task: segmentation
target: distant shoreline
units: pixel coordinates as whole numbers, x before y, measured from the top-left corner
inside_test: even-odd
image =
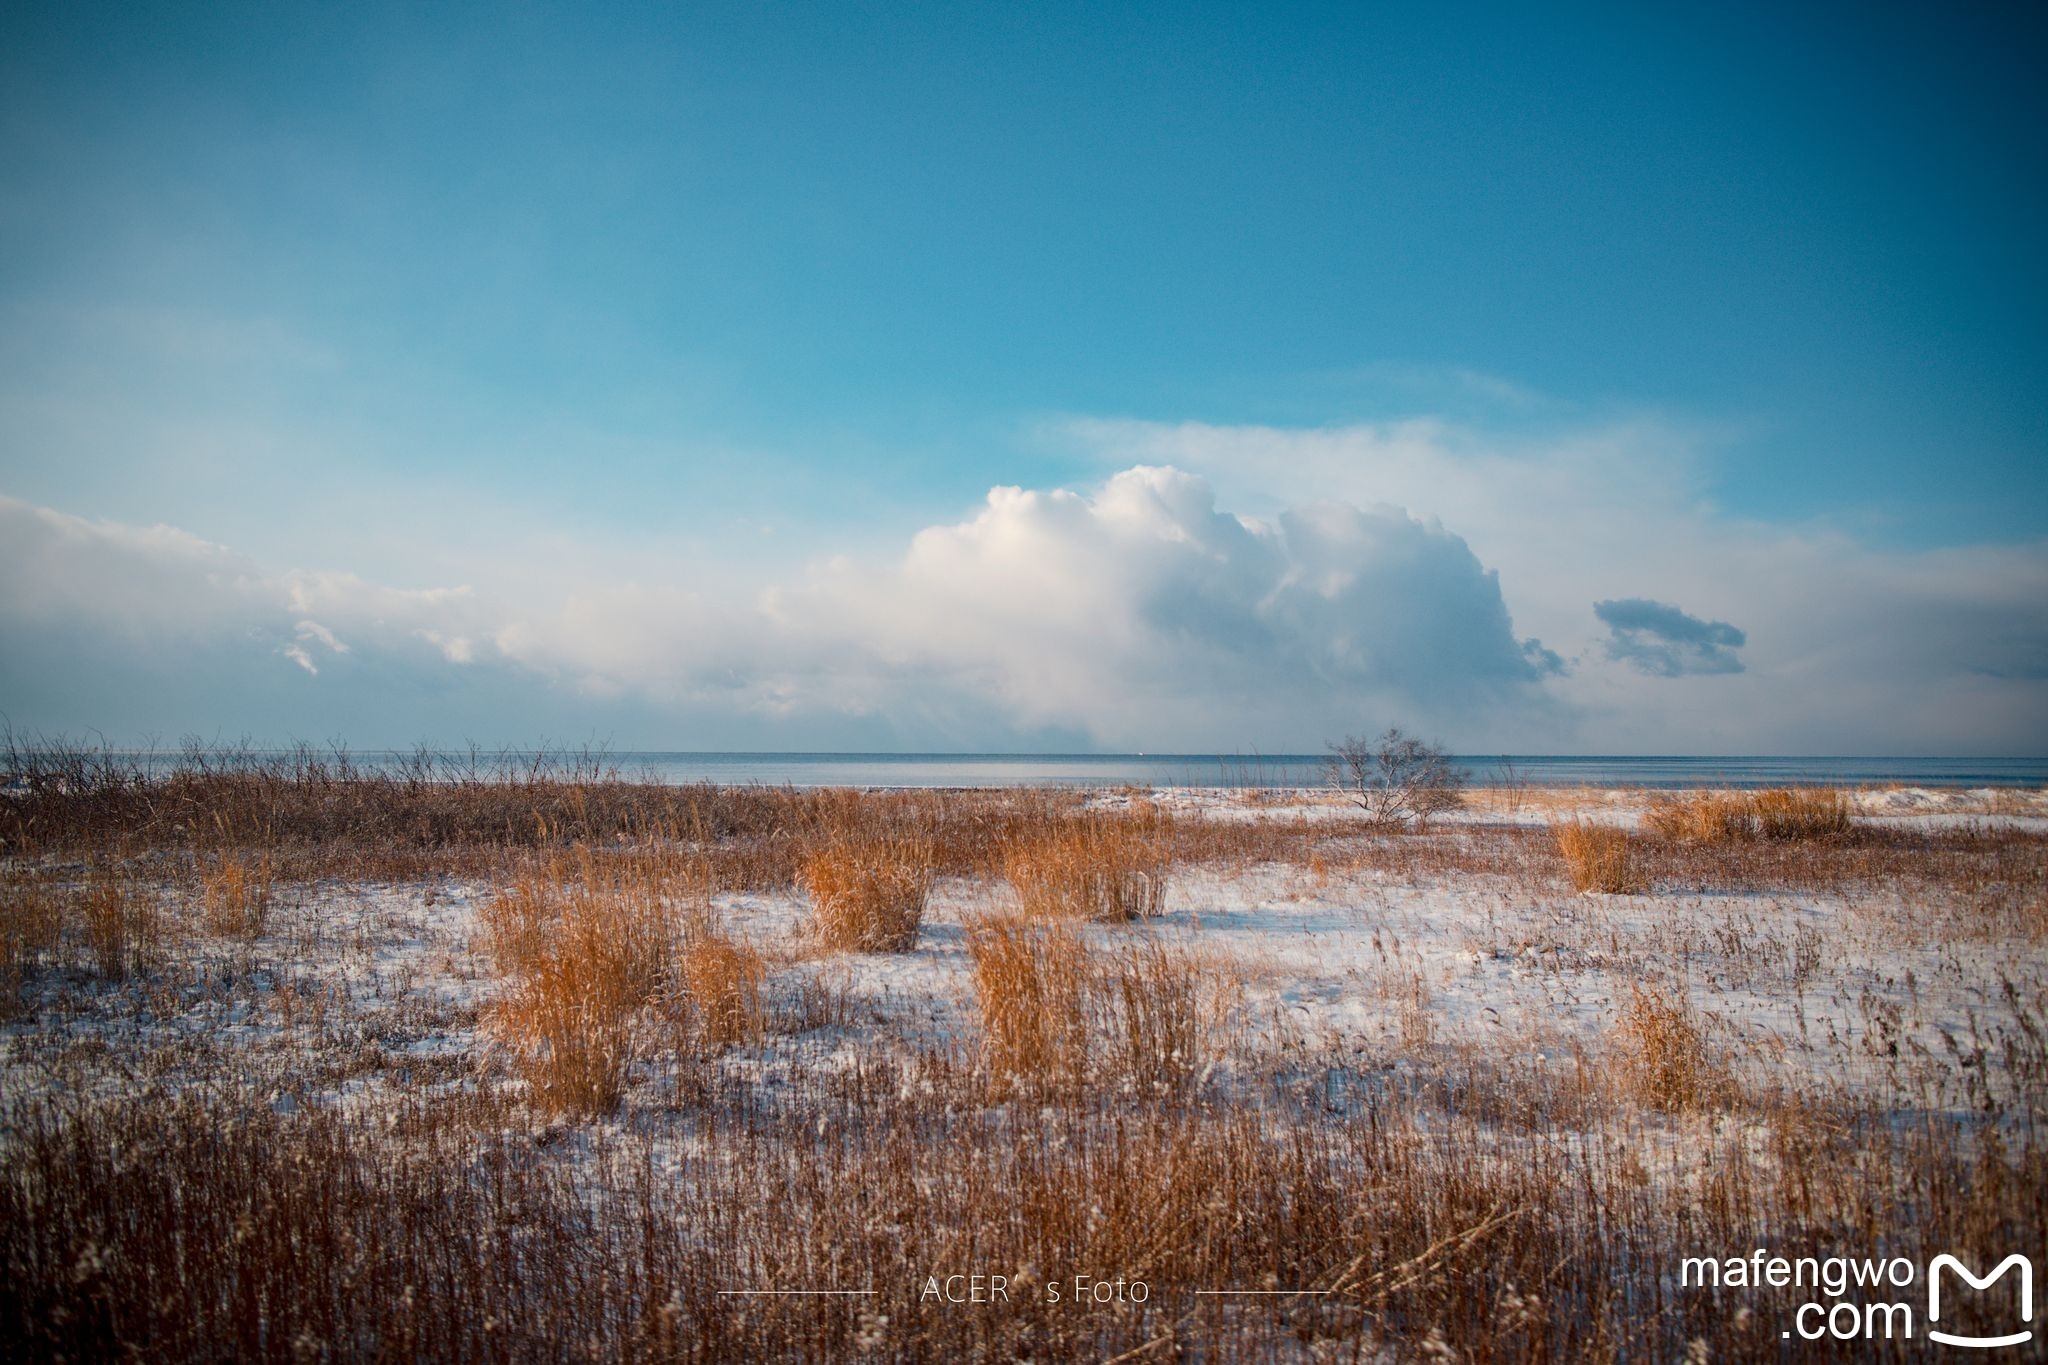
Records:
[[[1326,785],[1323,755],[1101,754],[645,751],[601,748],[351,750],[338,746],[120,749],[108,746],[73,749],[60,739],[19,750],[0,762],[0,780],[71,759],[156,775],[195,770],[288,772],[315,764],[326,771],[403,776],[411,780],[458,781],[544,778],[692,784],[951,790],[1015,787],[1124,787],[1302,790]],[[1817,786],[1954,790],[2048,787],[2048,757],[1961,757],[1458,755],[1453,760],[1469,787],[1537,790],[1753,788]]]

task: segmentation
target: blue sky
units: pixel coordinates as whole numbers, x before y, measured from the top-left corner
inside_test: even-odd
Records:
[[[1524,748],[2039,749],[2048,745],[2048,629],[2030,600],[2048,531],[2042,19],[2021,7],[981,6],[846,5],[625,7],[10,6],[0,28],[0,483],[51,540],[16,577],[0,705],[20,725],[109,728],[517,740],[577,728],[660,746],[1313,745],[1316,727],[1368,712]],[[1108,489],[1130,466],[1171,466],[1271,534],[1228,550],[1229,582],[1112,555],[1131,628],[1212,671],[1276,648],[1310,679],[1269,714],[1256,677],[1188,702],[1156,733],[1113,696],[1160,680],[1087,664],[1087,643],[1049,605],[1023,635],[1075,667],[1060,681],[955,646],[944,620],[903,638],[890,612],[919,574],[919,535],[978,525],[1081,561],[1106,542],[1200,543],[1178,483],[1143,517]],[[1353,615],[1276,618],[1309,553],[1282,518],[1328,501],[1395,507],[1466,545],[1505,613],[1445,583],[1448,622],[1359,624],[1402,533],[1379,523],[1319,591]],[[234,556],[230,580],[271,584],[232,626],[110,627],[144,591],[105,562],[122,532],[162,526]],[[1642,600],[1748,636],[1738,667],[1669,675],[1635,669],[1592,603]],[[327,603],[357,639],[308,612],[305,576],[413,592],[465,587],[478,606],[460,621]],[[1060,510],[985,503],[1003,485],[1081,498],[1095,540],[1054,533]],[[1538,638],[1561,664],[1510,677],[1502,650]],[[1811,704],[1818,677],[1869,699],[1850,717]],[[299,666],[302,620],[352,646]],[[1418,702],[1471,684],[1486,693],[1451,716]],[[1900,710],[1977,709],[1972,722],[1899,721]],[[405,653],[463,630],[468,659]],[[1917,629],[1937,625],[1874,655],[1859,633]],[[57,568],[93,593],[27,592]],[[1777,583],[1796,571],[1812,592],[1800,618]],[[1743,554],[1753,583],[1689,558]],[[115,535],[83,550],[56,516]],[[1450,672],[1399,687],[1425,656]]]

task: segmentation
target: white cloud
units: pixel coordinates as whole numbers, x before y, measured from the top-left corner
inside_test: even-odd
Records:
[[[261,564],[176,529],[95,522],[0,497],[0,712],[43,728],[506,741],[572,732],[701,747],[1014,747],[1045,742],[1144,748],[1310,748],[1339,733],[1404,723],[1472,751],[2038,751],[2048,746],[2048,545],[1881,551],[1828,531],[1763,525],[1722,515],[1703,494],[1694,433],[1642,419],[1536,441],[1421,420],[1325,430],[1081,421],[1065,431],[1118,472],[1085,489],[996,488],[966,519],[920,531],[896,555],[822,558],[739,583],[555,545],[542,572],[452,586],[396,587],[353,572]],[[1594,614],[1637,603],[1619,628]]]
[[[1095,494],[997,488],[973,520],[920,532],[899,564],[880,568],[831,562],[802,589],[772,598],[772,610],[795,634],[840,641],[836,658],[861,648],[896,681],[986,695],[1026,722],[1086,728],[1107,743],[1205,747],[1252,737],[1328,732],[1385,719],[1449,726],[1508,705],[1538,704],[1537,673],[1515,637],[1495,580],[1456,535],[1393,508],[1310,503],[1263,521],[1220,512],[1207,482],[1174,468],[1138,466],[1115,475]]]
[[[2048,736],[2048,542],[1906,550],[1877,548],[1825,527],[1775,525],[1725,514],[1711,502],[1703,472],[1708,433],[1644,416],[1533,437],[1427,419],[1320,429],[1087,420],[1065,424],[1061,433],[1112,467],[1137,459],[1168,461],[1210,478],[1223,494],[1247,504],[1318,496],[1356,501],[1375,499],[1436,513],[1500,573],[1504,599],[1518,625],[1577,661],[1554,691],[1577,718],[1548,741],[1568,748],[1633,752],[2043,752]],[[1708,621],[1739,622],[1746,635],[1742,672],[1710,676],[1649,676],[1608,652],[1594,603],[1627,597],[1679,603]]]

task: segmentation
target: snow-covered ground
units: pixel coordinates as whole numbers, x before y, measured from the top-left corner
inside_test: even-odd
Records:
[[[1712,1051],[1746,1085],[1865,1094],[1877,1101],[1967,1110],[1988,1086],[2009,1100],[2043,1077],[2009,1074],[2048,998],[2048,945],[2009,929],[1963,925],[1919,890],[1871,884],[1807,893],[1576,895],[1543,878],[1461,873],[1406,875],[1336,855],[1326,861],[1176,869],[1161,918],[1142,926],[1090,926],[1085,932],[1104,949],[1141,935],[1197,955],[1217,1006],[1206,1084],[1247,1094],[1318,1056],[1396,1072],[1446,1066],[1465,1056],[1559,1068],[1613,1055],[1619,1017],[1640,987],[1689,1004]],[[329,883],[282,889],[264,937],[250,943],[174,933],[161,971],[108,983],[77,967],[34,975],[16,1017],[0,1026],[0,1086],[8,1097],[219,1075],[224,1066],[273,1081],[278,1104],[349,1103],[392,1089],[509,1087],[482,1023],[499,983],[478,943],[477,908],[494,893],[488,882],[437,880],[406,885]],[[767,955],[769,1003],[792,1022],[762,1043],[730,1050],[718,1065],[767,1077],[793,1055],[808,1063],[945,1046],[971,1054],[979,1034],[965,926],[1010,902],[1003,882],[950,878],[939,883],[915,950],[896,954],[823,953],[808,942],[801,894],[720,893],[713,904],[724,929]],[[1861,819],[2048,827],[2042,793],[1859,792]],[[1344,808],[1319,791],[1280,796],[1189,789],[1151,794],[1185,819],[1334,820]],[[1555,819],[1557,794],[1531,793],[1504,810],[1493,794],[1450,819],[1436,838],[1459,838],[1461,827]],[[1579,808],[1631,823],[1642,808],[1641,793],[1577,794]]]

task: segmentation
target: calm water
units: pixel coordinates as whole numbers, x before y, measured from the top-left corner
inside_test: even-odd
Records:
[[[691,783],[874,787],[966,787],[1042,785],[1109,785],[1298,787],[1319,785],[1326,779],[1323,755],[1103,754],[934,754],[603,751],[538,755],[514,751],[476,756],[481,770],[591,768],[615,770],[622,778]],[[1665,787],[1892,784],[1953,787],[2048,786],[2048,758],[1936,758],[1513,756],[1474,755],[1455,759],[1473,784],[1498,785],[1511,767],[1515,777],[1531,786]],[[177,751],[106,751],[121,761],[166,774],[182,763]],[[358,768],[387,770],[416,764],[418,756],[390,751],[352,751],[347,759]],[[214,755],[209,761],[221,766],[274,759],[279,751],[247,750]],[[470,763],[469,755],[435,755],[435,777],[457,777]]]
[[[1010,785],[1309,786],[1324,781],[1323,755],[1119,755],[700,753],[632,752],[608,756],[624,776],[650,775],[662,781],[815,786],[961,787]],[[1513,756],[1507,760],[1530,785],[1688,787],[1902,783],[1921,786],[2048,786],[2048,759]],[[1503,760],[1497,756],[1466,756],[1457,761],[1474,784],[1499,783]]]

